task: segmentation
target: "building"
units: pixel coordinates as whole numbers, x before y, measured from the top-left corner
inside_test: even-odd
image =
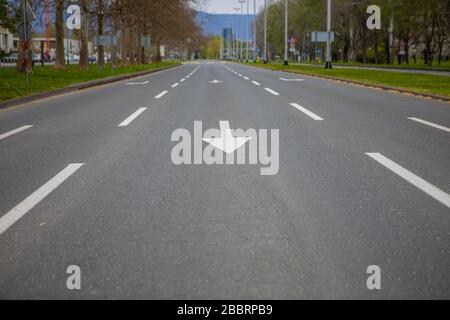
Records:
[[[13,34],[9,32],[9,30],[5,28],[0,26],[0,54],[8,54],[12,51],[13,47]]]

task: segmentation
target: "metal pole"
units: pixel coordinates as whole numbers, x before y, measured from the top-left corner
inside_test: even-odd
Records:
[[[331,0],[328,0],[327,9],[327,31],[328,35],[327,46],[326,65],[325,68],[330,69],[332,69],[331,52]]]
[[[249,6],[250,0],[247,0],[247,8],[246,25],[246,46],[247,44],[246,51],[246,62],[250,61],[249,60]]]
[[[255,64],[257,60],[256,51],[256,20],[257,16],[256,9],[256,0],[254,0],[254,19],[253,26],[254,26],[253,30],[254,36],[253,34],[254,40],[253,46],[254,54],[254,60]]]
[[[237,37],[238,25],[238,13],[240,9],[241,8],[234,8],[234,10],[236,13],[233,18],[235,27],[234,34],[234,60],[238,60],[238,41]]]
[[[267,0],[265,0],[264,3],[264,11],[265,9],[264,18],[264,64],[267,64],[268,60],[267,49]]]
[[[288,0],[285,0],[285,39],[284,44],[285,48],[284,53],[284,65],[287,66],[288,64]]]
[[[240,60],[242,63],[243,59],[243,49],[244,43],[242,37],[243,35],[244,37],[244,23],[243,19],[244,7],[245,0],[240,0],[239,2],[241,5],[240,26],[241,35],[240,48]]]

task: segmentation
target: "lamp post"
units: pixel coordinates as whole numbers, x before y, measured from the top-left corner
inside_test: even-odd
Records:
[[[268,60],[267,51],[267,0],[264,0],[264,11],[265,9],[264,18],[264,64],[267,64]]]
[[[243,16],[244,8],[243,6],[246,1],[247,0],[241,0],[237,1],[241,4],[241,8],[240,23],[241,38],[240,47],[240,60],[242,63],[243,59],[243,42],[242,37],[244,34],[244,29]]]
[[[288,66],[288,0],[285,0],[285,29],[284,52],[284,65],[287,66]]]
[[[254,34],[253,33],[254,40],[253,38],[254,44],[253,42],[254,58],[254,62],[256,63],[257,60],[256,55],[256,20],[257,16],[256,11],[256,0],[254,0],[254,20],[253,24],[254,28],[253,32]]]
[[[325,68],[328,69],[332,69],[331,52],[331,0],[328,0],[327,9],[327,31],[328,35],[327,44],[326,65]]]
[[[247,0],[247,7],[246,24],[246,62],[250,61],[249,60],[249,6],[250,0]]]
[[[238,58],[238,46],[237,37],[238,23],[236,17],[236,15],[238,15],[240,8],[236,8],[236,7],[232,9],[236,12],[236,13],[234,17],[234,22],[236,29],[235,27],[234,38],[234,60],[237,60]]]

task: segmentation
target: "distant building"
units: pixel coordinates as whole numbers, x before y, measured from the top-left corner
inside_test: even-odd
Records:
[[[0,26],[0,53],[3,54],[8,54],[12,51],[13,47],[13,35],[9,30],[5,28]]]

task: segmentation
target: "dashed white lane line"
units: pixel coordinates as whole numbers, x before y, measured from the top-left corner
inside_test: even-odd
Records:
[[[269,88],[263,88],[268,92],[272,94],[272,95],[279,96],[279,93]]]
[[[120,122],[119,127],[123,127],[127,126],[133,121],[142,113],[148,108],[145,107],[141,107],[135,112],[121,123]]]
[[[445,127],[434,123],[423,120],[418,118],[410,117],[408,119],[425,125],[439,129],[450,133],[450,128]]]
[[[7,230],[20,219],[24,216],[33,208],[73,174],[85,164],[81,163],[75,163],[68,166],[49,181],[28,197],[10,211],[4,215],[0,219],[0,234],[4,233]]]
[[[311,118],[317,121],[323,121],[324,119],[319,116],[318,115],[303,107],[298,104],[294,103],[291,103],[291,106],[295,108],[304,113]]]
[[[441,203],[450,208],[450,195],[442,190],[429,183],[391,160],[379,153],[366,153],[366,155],[370,157],[407,181]]]
[[[179,81],[182,82],[183,82],[187,79],[184,78]]]
[[[8,137],[21,132],[28,129],[33,127],[33,125],[26,125],[24,126],[23,126],[13,130],[0,135],[0,140],[2,140]]]
[[[257,86],[260,86],[262,84],[258,83],[260,82],[252,81],[253,84]]]
[[[171,86],[172,88],[176,88],[179,84],[180,83],[176,83]]]
[[[162,92],[156,96],[155,95],[155,99],[160,99],[169,92],[167,90]]]
[[[244,76],[243,78],[246,80],[250,80],[248,77]]]

